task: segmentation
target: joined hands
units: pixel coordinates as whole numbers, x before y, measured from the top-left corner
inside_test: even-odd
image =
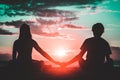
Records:
[[[60,66],[61,67],[65,67],[69,64],[67,62],[63,62],[55,61],[54,63]]]

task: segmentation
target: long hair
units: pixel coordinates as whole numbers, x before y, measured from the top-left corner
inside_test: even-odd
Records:
[[[19,39],[22,39],[26,40],[27,39],[31,39],[32,37],[30,30],[29,24],[28,26],[25,22],[24,24],[21,25],[20,30]]]

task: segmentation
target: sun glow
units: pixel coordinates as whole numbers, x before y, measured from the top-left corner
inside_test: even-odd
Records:
[[[57,55],[55,56],[62,57],[66,56],[66,52],[65,49],[59,49],[57,50],[56,50],[55,54]]]

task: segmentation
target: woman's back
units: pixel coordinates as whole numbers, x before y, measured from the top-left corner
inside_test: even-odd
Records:
[[[34,40],[31,39],[27,40],[23,40],[17,39],[19,40],[16,40],[14,44],[15,48],[18,53],[17,61],[22,62],[27,62],[27,63],[32,61],[32,49],[34,45]]]

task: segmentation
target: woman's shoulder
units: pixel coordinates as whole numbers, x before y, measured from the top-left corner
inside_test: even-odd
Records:
[[[18,39],[14,41],[14,43],[25,42],[30,42],[35,43],[37,42],[33,39],[25,40]]]
[[[25,40],[23,40],[18,39],[14,41],[14,45],[15,44],[27,43],[35,45],[38,43],[33,39]]]
[[[33,39],[31,39],[32,42],[37,42]]]
[[[20,44],[20,43],[19,39],[18,39],[14,41],[14,45],[16,46]]]
[[[31,39],[31,42],[34,44],[38,43],[33,39]]]
[[[18,39],[14,41],[14,43],[18,43],[19,41],[19,39]]]

